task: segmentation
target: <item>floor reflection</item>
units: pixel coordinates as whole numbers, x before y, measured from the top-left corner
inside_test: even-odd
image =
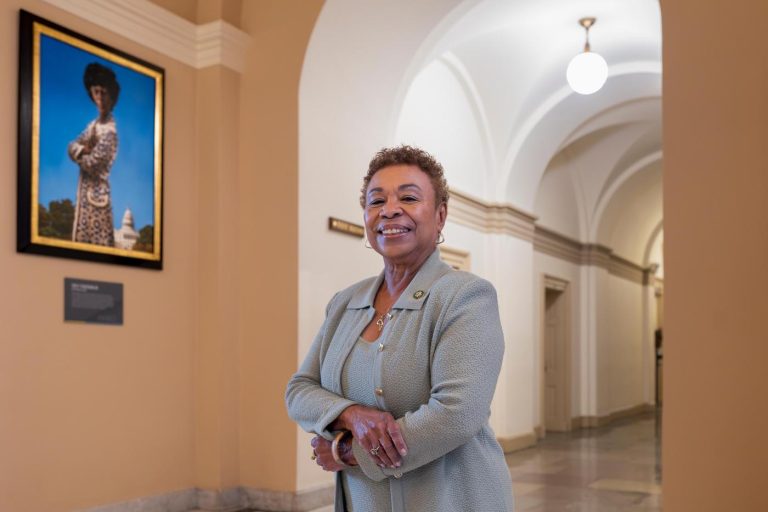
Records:
[[[661,487],[660,414],[651,413],[614,423],[608,426],[594,429],[583,429],[569,433],[550,433],[534,447],[506,455],[515,493],[516,512],[560,512],[567,511],[590,512],[661,512]]]

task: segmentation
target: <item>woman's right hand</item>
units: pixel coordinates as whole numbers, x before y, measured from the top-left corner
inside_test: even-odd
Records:
[[[349,430],[355,439],[371,456],[379,465],[393,468],[401,466],[403,456],[407,454],[407,448],[399,427],[394,418],[390,413],[373,408],[357,405],[352,405],[344,410],[333,424],[333,428],[337,430]]]

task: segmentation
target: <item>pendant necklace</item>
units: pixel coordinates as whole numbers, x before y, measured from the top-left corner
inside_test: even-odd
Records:
[[[380,316],[376,321],[376,324],[378,328],[378,331],[381,332],[385,324],[385,316],[387,321],[391,319],[393,315],[388,311]]]

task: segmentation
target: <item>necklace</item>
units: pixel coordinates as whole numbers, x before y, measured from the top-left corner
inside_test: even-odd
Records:
[[[376,324],[378,328],[379,332],[384,328],[385,322],[384,318],[386,317],[386,320],[389,321],[392,317],[393,315],[389,312],[387,312],[383,314],[376,320]]]

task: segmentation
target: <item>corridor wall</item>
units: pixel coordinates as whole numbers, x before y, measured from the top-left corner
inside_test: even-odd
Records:
[[[0,4],[0,71],[5,78],[0,85],[1,194],[0,259],[5,292],[0,300],[0,406],[0,510],[17,512],[66,511],[191,487],[194,473],[193,346],[197,336],[194,312],[198,270],[194,228],[196,216],[190,214],[196,203],[196,165],[191,147],[195,139],[195,69],[42,2],[33,0],[11,0]],[[160,272],[16,253],[16,142],[18,35],[18,9],[30,11],[166,68],[165,197],[164,270]],[[72,277],[124,283],[126,323],[120,327],[63,323],[63,277]]]
[[[0,225],[0,262],[8,291],[0,301],[0,453],[0,510],[18,512],[67,512],[97,507],[193,509],[263,508],[267,502],[286,508],[296,505],[296,466],[295,427],[284,411],[283,390],[297,360],[298,298],[298,86],[305,49],[322,1],[266,1],[262,2],[158,0],[163,10],[145,0],[119,4],[57,0],[13,0],[0,6],[2,37],[0,68],[8,79],[0,85],[0,132],[5,145],[0,154],[4,220]],[[16,142],[18,10],[22,8],[165,68],[164,209],[164,268],[161,272],[15,253]],[[120,328],[63,323],[63,277],[75,277],[124,283],[125,323]],[[194,42],[201,24],[223,20],[229,20],[225,55],[227,63],[200,64]]]

